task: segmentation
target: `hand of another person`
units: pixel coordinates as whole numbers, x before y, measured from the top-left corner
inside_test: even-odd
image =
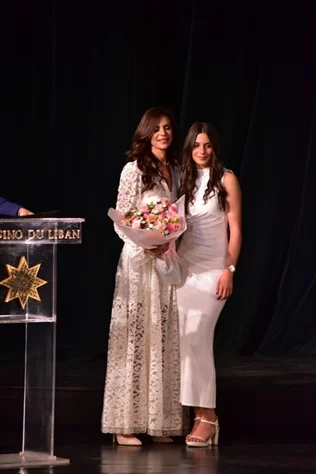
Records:
[[[168,243],[158,246],[154,249],[145,249],[145,253],[157,258],[158,258],[164,254],[168,249],[170,244]]]
[[[25,208],[21,207],[18,212],[18,216],[24,216],[31,215],[34,213]]]
[[[220,300],[224,300],[231,296],[233,288],[233,275],[229,270],[225,269],[221,275],[218,281],[216,288],[217,299]]]

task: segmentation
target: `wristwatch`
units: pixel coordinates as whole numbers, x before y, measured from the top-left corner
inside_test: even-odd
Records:
[[[234,265],[230,264],[231,265],[226,266],[226,269],[230,271],[231,273],[235,273],[236,269]]]

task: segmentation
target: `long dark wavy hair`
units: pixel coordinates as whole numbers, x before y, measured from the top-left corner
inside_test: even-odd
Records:
[[[185,195],[186,210],[188,211],[188,205],[194,201],[194,192],[196,188],[197,171],[197,167],[192,157],[192,153],[196,140],[197,134],[205,133],[208,137],[212,148],[212,152],[210,166],[210,175],[204,195],[204,201],[207,202],[208,198],[214,195],[217,190],[217,192],[219,205],[222,210],[226,210],[226,204],[227,192],[221,181],[224,173],[224,169],[221,160],[220,144],[219,137],[215,129],[211,124],[204,122],[195,122],[188,131],[182,152],[181,181],[179,196]]]
[[[165,179],[159,170],[159,166],[160,162],[151,151],[151,139],[154,132],[162,117],[167,117],[170,121],[173,137],[172,142],[166,151],[166,160],[169,165],[173,167],[179,166],[178,161],[178,128],[172,112],[170,110],[163,107],[154,107],[147,110],[142,117],[132,138],[132,142],[131,149],[125,153],[129,161],[137,160],[137,166],[142,172],[143,192],[153,188],[157,179],[160,181]]]

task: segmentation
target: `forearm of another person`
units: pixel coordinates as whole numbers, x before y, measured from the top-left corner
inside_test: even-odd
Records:
[[[6,199],[0,197],[0,215],[11,216],[9,217],[19,216],[23,216],[32,214],[33,213],[25,208],[21,207],[21,205],[17,204]]]

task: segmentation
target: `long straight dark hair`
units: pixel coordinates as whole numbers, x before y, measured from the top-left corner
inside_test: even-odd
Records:
[[[212,149],[212,153],[210,165],[210,175],[204,195],[204,201],[206,202],[209,197],[214,195],[217,190],[217,192],[219,205],[222,210],[226,210],[226,204],[227,192],[221,181],[224,173],[223,165],[220,158],[221,156],[219,137],[215,129],[211,124],[204,122],[195,122],[190,128],[187,134],[182,152],[181,181],[179,196],[185,195],[186,209],[187,210],[190,203],[192,203],[194,199],[194,192],[196,187],[197,171],[197,167],[192,157],[192,152],[194,148],[196,140],[198,134],[204,133],[208,136]]]
[[[173,136],[172,142],[166,151],[166,157],[167,163],[174,167],[178,167],[178,128],[172,112],[168,109],[163,107],[154,107],[147,110],[142,117],[134,133],[130,150],[126,154],[129,160],[132,161],[137,160],[137,166],[142,172],[143,192],[153,188],[157,179],[161,181],[164,178],[159,170],[159,161],[154,155],[151,150],[151,138],[162,117],[166,117],[169,119]]]

